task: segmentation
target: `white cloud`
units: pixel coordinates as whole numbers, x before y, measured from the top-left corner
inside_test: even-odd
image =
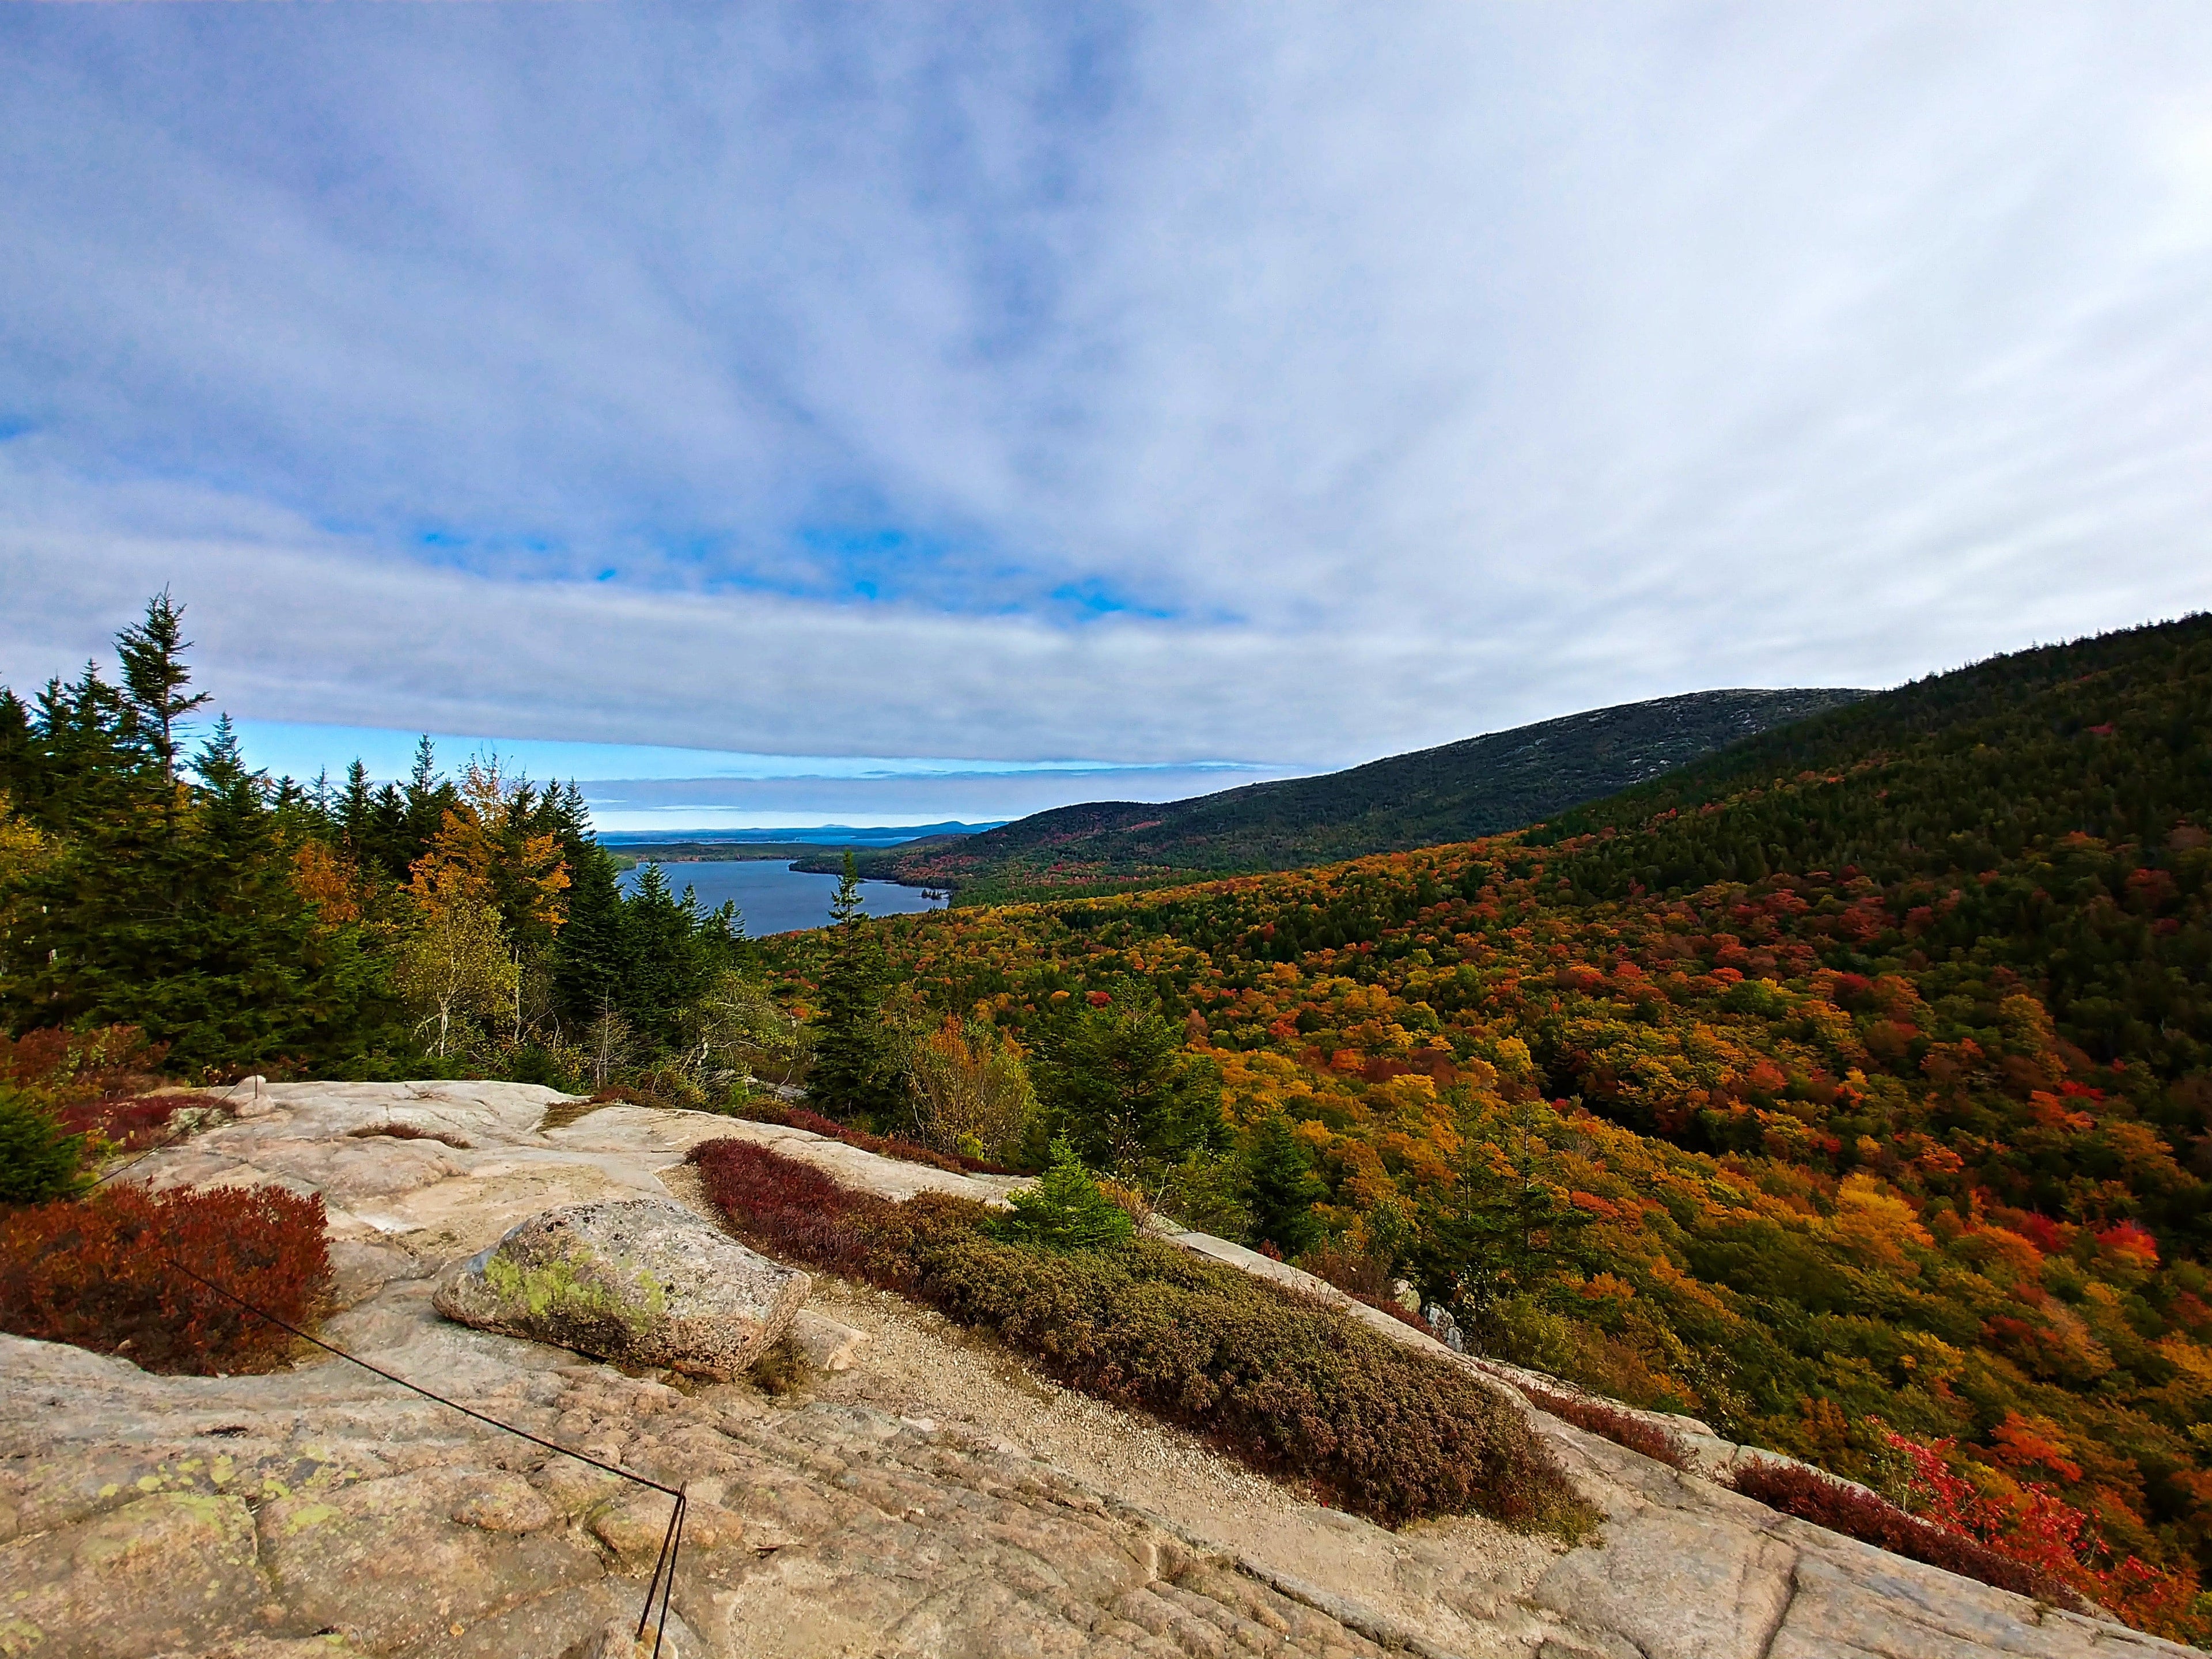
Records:
[[[257,717],[811,754],[1334,764],[1607,702],[1727,684],[1884,684],[1993,651],[2212,604],[2212,256],[2201,112],[2212,91],[2212,18],[2182,3],[2111,15],[2059,5],[1908,6],[942,10],[20,9],[0,19],[0,670],[18,684],[88,653],[164,581],[190,604],[209,681]],[[904,551],[837,550],[840,532],[903,532]]]

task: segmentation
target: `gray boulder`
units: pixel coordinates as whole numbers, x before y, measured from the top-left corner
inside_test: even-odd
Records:
[[[471,1326],[562,1346],[597,1358],[722,1379],[740,1376],[785,1333],[811,1288],[807,1275],[750,1251],[688,1209],[665,1200],[640,1199],[565,1206],[535,1215],[509,1230],[496,1243],[447,1271],[432,1298],[441,1314]]]

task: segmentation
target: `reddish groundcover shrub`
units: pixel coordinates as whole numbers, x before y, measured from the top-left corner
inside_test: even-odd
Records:
[[[1896,1553],[1997,1587],[2078,1612],[2088,1610],[2083,1597],[2049,1572],[1990,1548],[1975,1540],[1912,1515],[1863,1490],[1802,1466],[1759,1460],[1736,1470],[1729,1483],[1739,1492],[1788,1514]]]
[[[1111,1248],[1056,1250],[994,1238],[984,1231],[982,1205],[930,1194],[901,1203],[848,1191],[812,1169],[750,1143],[719,1140],[693,1150],[706,1191],[739,1231],[776,1254],[900,1291],[937,1308],[960,1324],[991,1331],[1063,1385],[1192,1429],[1255,1468],[1304,1482],[1328,1501],[1388,1525],[1434,1515],[1480,1512],[1516,1525],[1571,1530],[1591,1519],[1522,1419],[1462,1370],[1381,1339],[1316,1298],[1295,1295],[1155,1239],[1138,1237]]]
[[[873,1153],[939,1168],[952,1173],[1001,1174],[1014,1173],[1004,1166],[958,1153],[943,1153],[902,1137],[881,1136],[839,1122],[805,1107],[787,1107],[755,1101],[748,1103],[740,1115],[819,1134]]]
[[[70,1133],[88,1134],[94,1142],[106,1142],[116,1152],[138,1151],[158,1145],[178,1133],[171,1122],[179,1108],[204,1106],[206,1103],[196,1096],[166,1095],[108,1100],[83,1101],[63,1107],[56,1115],[62,1126]]]
[[[57,1202],[0,1212],[0,1330],[124,1356],[149,1370],[204,1374],[270,1370],[284,1362],[295,1340],[179,1270],[185,1267],[292,1324],[307,1328],[318,1313],[331,1279],[322,1199],[270,1187],[155,1194],[125,1184],[80,1201]]]
[[[1600,1400],[1564,1393],[1527,1383],[1516,1384],[1537,1409],[1679,1470],[1690,1467],[1688,1450],[1675,1435],[1626,1409]]]
[[[13,1039],[0,1032],[0,1082],[14,1083],[47,1099],[65,1103],[142,1093],[163,1081],[158,1073],[169,1044],[148,1042],[139,1027],[117,1025],[82,1031],[55,1028],[34,1030]]]

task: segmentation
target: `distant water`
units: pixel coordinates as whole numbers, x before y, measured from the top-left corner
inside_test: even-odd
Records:
[[[743,915],[746,933],[752,937],[825,926],[830,919],[830,905],[840,879],[836,876],[799,872],[785,863],[770,860],[672,862],[661,866],[671,889],[679,896],[687,884],[694,888],[702,907],[710,909],[733,900]],[[866,912],[872,915],[915,913],[943,908],[943,901],[927,898],[923,890],[886,882],[862,881],[860,889]],[[638,873],[633,870],[619,878],[624,894],[635,891]]]

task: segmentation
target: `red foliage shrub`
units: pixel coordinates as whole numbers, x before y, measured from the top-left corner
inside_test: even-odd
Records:
[[[886,1200],[848,1190],[811,1168],[746,1143],[726,1140],[704,1143],[692,1150],[688,1159],[700,1170],[706,1195],[741,1230],[812,1265],[895,1289],[909,1289],[893,1259],[876,1248],[872,1229],[858,1224],[864,1220],[879,1223],[896,1208]]]
[[[1861,1489],[1802,1466],[1759,1460],[1735,1471],[1728,1482],[1736,1492],[1791,1516],[1901,1555],[1997,1587],[2078,1612],[2086,1611],[2088,1604],[2071,1588],[2044,1570],[2005,1554],[1972,1539],[1912,1515]]]
[[[0,1033],[0,1081],[14,1083],[52,1102],[66,1103],[143,1092],[161,1081],[157,1070],[170,1045],[148,1042],[139,1027],[117,1024],[85,1032],[52,1028],[29,1031],[15,1039]]]
[[[2058,1581],[2143,1628],[2177,1631],[2197,1597],[2197,1574],[2187,1563],[2163,1571],[2131,1554],[2115,1559],[2095,1517],[2041,1482],[2015,1480],[1999,1492],[1983,1492],[1951,1465],[1952,1440],[1924,1444],[1885,1430],[1882,1437],[1891,1450],[1903,1454],[1911,1466],[1908,1495],[1923,1520],[1950,1534],[1963,1536]],[[2078,1479],[2081,1471],[2055,1445],[2043,1443],[2031,1423],[2011,1413],[1993,1434],[2000,1461],[2052,1468],[2068,1479]]]
[[[1291,1294],[1231,1268],[1143,1237],[1111,1249],[1047,1251],[994,1238],[981,1230],[982,1206],[927,1194],[903,1204],[848,1192],[812,1170],[750,1143],[721,1140],[693,1149],[707,1193],[740,1230],[774,1252],[908,1294],[966,1325],[990,1329],[1064,1385],[1193,1429],[1255,1468],[1304,1480],[1343,1507],[1389,1525],[1431,1515],[1480,1512],[1517,1524],[1571,1526],[1584,1516],[1564,1476],[1524,1425],[1463,1371],[1380,1339],[1316,1298]]]
[[[428,1129],[403,1122],[391,1121],[361,1127],[348,1132],[349,1138],[362,1139],[386,1138],[404,1140],[430,1140],[459,1150],[472,1150],[472,1143],[452,1132]]]
[[[172,1120],[179,1107],[204,1103],[192,1096],[153,1096],[111,1100],[82,1101],[61,1109],[56,1115],[64,1127],[72,1133],[87,1133],[122,1151],[137,1151],[160,1143],[173,1135]]]
[[[1690,1465],[1689,1451],[1677,1437],[1659,1425],[1609,1402],[1520,1382],[1519,1391],[1541,1411],[1680,1471]]]
[[[322,1200],[271,1187],[154,1194],[125,1184],[80,1201],[55,1202],[0,1213],[0,1330],[125,1356],[148,1370],[208,1374],[273,1369],[283,1362],[295,1340],[178,1269],[186,1267],[294,1325],[306,1326],[317,1312],[331,1277]]]
[[[951,1173],[999,1174],[1014,1173],[1004,1166],[957,1153],[943,1153],[902,1137],[878,1135],[838,1121],[805,1107],[774,1105],[759,1102],[749,1103],[741,1115],[754,1121],[773,1123],[818,1134],[873,1153],[938,1168]]]
[[[1354,1300],[1386,1314],[1401,1322],[1425,1334],[1434,1334],[1426,1321],[1391,1299],[1349,1292]]]

